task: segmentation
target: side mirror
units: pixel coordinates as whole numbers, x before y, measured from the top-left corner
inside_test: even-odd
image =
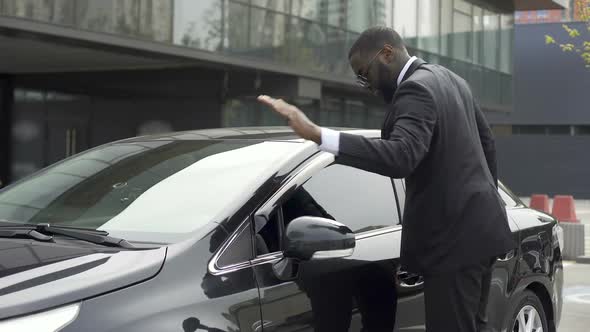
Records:
[[[327,259],[340,258],[351,256],[353,254],[355,246],[355,235],[347,226],[329,219],[305,216],[293,220],[288,224],[285,234],[285,249],[282,259],[273,265],[273,270],[275,275],[279,280],[288,281],[297,278],[299,271],[299,262],[303,261]]]
[[[353,254],[355,246],[355,236],[351,229],[344,225],[329,219],[305,216],[293,220],[288,224],[285,234],[285,246],[284,257],[303,261],[320,259],[341,258],[350,256]]]

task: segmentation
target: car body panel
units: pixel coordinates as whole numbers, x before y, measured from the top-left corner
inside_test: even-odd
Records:
[[[359,331],[364,326],[370,326],[369,330],[373,330],[377,327],[392,330],[394,325],[397,299],[408,303],[403,308],[421,308],[423,301],[419,290],[410,291],[399,286],[397,275],[399,263],[399,248],[394,248],[401,238],[401,228],[393,227],[358,238],[354,254],[348,258],[337,260],[303,262],[300,266],[300,274],[296,281],[283,282],[273,277],[272,264],[279,260],[271,260],[254,267],[254,272],[261,291],[261,308],[265,331],[345,331]],[[402,315],[397,315],[399,325],[406,327],[416,325],[423,325],[423,310],[405,310]],[[364,314],[360,313],[359,302],[364,306]],[[376,250],[382,254],[375,255]]]
[[[13,268],[22,271],[11,274],[6,273],[0,280],[0,319],[21,315],[50,308],[60,304],[70,303],[105,293],[146,280],[156,275],[164,263],[166,248],[160,248],[147,250],[127,251],[101,250],[67,246],[52,245],[24,240],[14,240],[2,239],[2,243],[4,254],[9,254],[17,261],[23,257],[29,257],[37,262],[33,264]],[[71,257],[67,259],[56,259],[57,255],[65,255]],[[2,262],[3,267],[10,264],[10,260],[5,258]]]
[[[518,224],[521,229],[520,234],[520,252],[517,274],[518,282],[515,293],[528,289],[534,289],[542,299],[551,303],[548,320],[557,327],[560,320],[563,301],[562,289],[563,285],[563,268],[561,252],[558,240],[554,233],[554,228],[559,226],[557,220],[549,215],[533,209],[525,208],[510,209],[510,215]],[[539,284],[546,293],[539,293]]]
[[[169,246],[169,254],[160,273],[148,281],[83,301],[78,318],[71,324],[62,330],[63,332],[84,331],[118,331],[123,332],[158,331],[196,331],[188,328],[199,324],[211,331],[250,331],[253,324],[260,321],[258,293],[251,269],[244,269],[218,276],[208,273],[207,265],[220,243],[226,238],[224,229],[220,226],[206,236],[196,241],[187,241]]]
[[[350,331],[361,331],[362,326],[377,322],[384,326],[395,321],[397,331],[424,331],[424,300],[421,276],[407,274],[398,266],[402,226],[395,226],[358,233],[354,255],[343,259],[301,262],[299,279],[292,281],[279,281],[274,274],[273,265],[283,257],[281,251],[256,257],[255,248],[257,222],[256,217],[268,204],[270,208],[280,203],[281,196],[294,191],[316,172],[335,161],[333,156],[319,151],[317,145],[297,139],[289,128],[266,127],[262,128],[229,128],[166,134],[128,139],[118,142],[129,143],[149,141],[218,139],[237,140],[243,139],[264,140],[298,145],[293,155],[267,169],[254,189],[239,193],[223,212],[181,241],[173,244],[160,244],[158,249],[128,251],[70,242],[64,255],[47,262],[22,263],[10,272],[0,270],[0,311],[0,319],[34,312],[74,302],[81,302],[79,316],[62,331],[198,331],[288,331],[323,330],[315,325],[319,316],[332,326],[344,326]],[[490,329],[499,331],[503,329],[515,296],[524,290],[541,285],[549,295],[555,324],[560,320],[563,277],[560,248],[552,232],[555,222],[553,218],[526,208],[518,201],[516,206],[507,209],[511,229],[520,246],[494,263],[488,313]],[[391,183],[399,203],[396,209],[402,214],[405,197],[403,180],[396,180]],[[72,271],[71,267],[79,271],[44,281],[35,277],[52,276],[51,272]],[[352,130],[348,132],[373,137],[380,137],[379,130]],[[27,240],[0,239],[0,243],[8,249],[13,242],[34,244]],[[188,179],[175,185],[190,186],[198,185]],[[367,315],[363,317],[358,301],[364,302]],[[0,265],[9,260],[10,253],[0,257]],[[14,285],[20,285],[21,289],[10,291]],[[190,206],[183,214],[191,215]],[[347,305],[333,307],[333,303]]]

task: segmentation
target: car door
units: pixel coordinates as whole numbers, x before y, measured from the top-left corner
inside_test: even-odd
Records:
[[[410,273],[401,269],[397,272],[398,280],[397,284],[398,302],[397,314],[398,322],[396,326],[396,331],[425,331],[425,313],[423,287],[423,277],[417,274]],[[403,179],[393,179],[396,198],[398,202],[399,211],[399,215],[403,217],[405,200],[405,183]]]
[[[395,323],[402,330],[423,324],[423,304],[420,305],[422,291],[420,281],[399,270],[399,256],[401,236],[398,209],[391,179],[382,176],[341,165],[332,164],[333,156],[322,154],[303,170],[256,213],[254,227],[257,257],[253,262],[254,273],[259,287],[262,318],[261,330],[270,331],[393,331]],[[297,278],[289,281],[279,280],[273,271],[273,266],[282,256],[282,233],[289,221],[304,215],[333,219],[346,225],[356,233],[356,247],[353,255],[349,258],[302,262],[298,265],[299,271]],[[399,304],[405,308],[416,307],[415,311],[403,309],[404,317],[396,316]]]
[[[505,320],[510,308],[510,296],[515,288],[518,277],[516,279],[520,252],[517,248],[497,258],[493,265],[492,273],[490,281],[490,286],[487,309],[488,328],[492,330],[496,330],[500,331],[504,326]],[[516,197],[514,197],[500,182],[498,192],[505,206],[507,213],[509,226],[513,235],[515,243],[520,243],[520,232],[519,228],[513,219],[513,213],[520,203]]]

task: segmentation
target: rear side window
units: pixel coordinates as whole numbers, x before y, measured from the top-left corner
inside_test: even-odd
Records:
[[[223,253],[216,263],[220,267],[225,267],[240,263],[245,262],[251,259],[253,254],[251,228],[249,223],[237,232],[235,240],[231,244]],[[210,241],[210,250],[215,250],[223,242],[225,233],[220,226],[213,234]]]
[[[322,170],[305,183],[283,206],[284,219],[286,223],[300,216],[306,215],[319,216],[335,220],[348,226],[356,233],[392,226],[399,223],[399,219],[396,202],[391,179],[377,174],[371,173],[346,166],[334,164]]]

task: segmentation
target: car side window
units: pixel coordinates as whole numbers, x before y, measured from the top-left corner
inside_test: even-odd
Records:
[[[320,217],[337,221],[346,225],[356,233],[392,226],[400,223],[396,200],[391,179],[380,175],[341,165],[334,164],[325,168],[316,174],[303,185],[289,195],[284,202],[271,213],[269,219],[263,218],[256,221],[255,251],[257,256],[273,253],[281,250],[282,237],[289,222],[299,217],[308,216]]]
[[[298,217],[305,215],[317,216],[335,220],[348,226],[356,233],[392,226],[399,223],[399,219],[396,202],[391,179],[377,174],[364,171],[343,165],[334,164],[325,168],[316,174],[303,185],[283,207],[285,224]]]
[[[246,262],[252,259],[253,254],[252,241],[252,236],[250,224],[249,223],[236,232],[236,237],[232,242],[230,246],[223,252],[217,261],[218,267],[225,267],[240,263]],[[210,247],[213,250],[219,246],[224,239],[222,233],[226,233],[220,227],[212,236],[210,242],[211,242]]]
[[[282,209],[280,206],[272,212],[268,220],[256,219],[255,224],[256,233],[255,240],[255,249],[258,256],[274,252],[277,252],[281,250],[281,241],[283,220],[282,217]]]

